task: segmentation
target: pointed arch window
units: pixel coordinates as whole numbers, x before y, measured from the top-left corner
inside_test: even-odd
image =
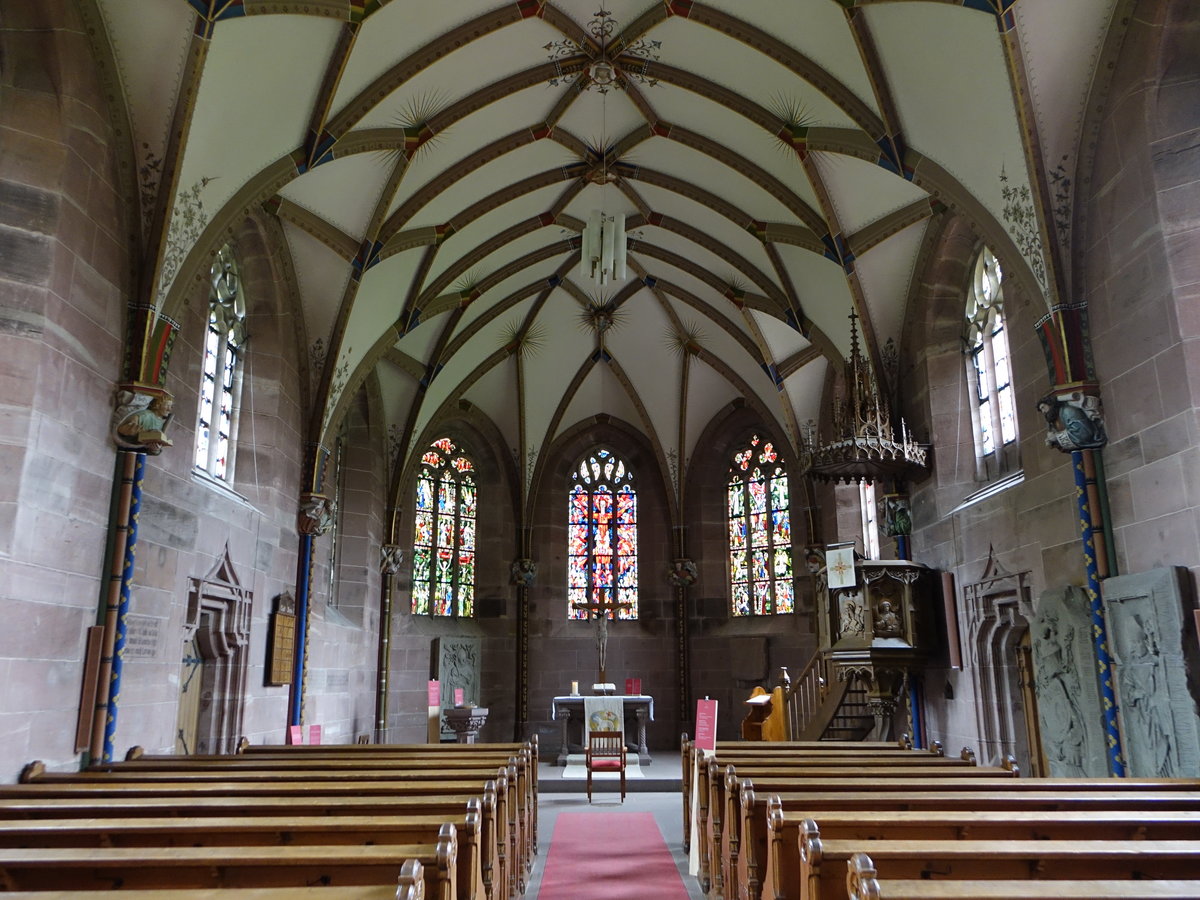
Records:
[[[474,463],[449,437],[443,437],[433,442],[423,455],[416,484],[411,612],[424,615],[470,617],[474,611],[474,582],[476,554],[477,488]]]
[[[572,619],[588,619],[588,612],[575,609],[574,603],[628,603],[631,607],[617,611],[616,619],[638,619],[638,586],[637,499],[633,470],[610,449],[600,448],[581,460],[571,476],[568,516],[568,617]]]
[[[791,538],[789,485],[785,465],[771,442],[755,435],[733,455],[727,482],[727,499],[731,600],[731,614],[737,616],[793,613],[795,606]]]
[[[1013,465],[1014,447],[1018,437],[1010,357],[1003,308],[1002,272],[999,262],[990,250],[984,246],[979,252],[973,268],[973,277],[965,308],[966,373],[972,392],[971,416],[975,440],[977,477],[985,479],[1005,472]]]
[[[236,260],[228,244],[218,252],[210,272],[210,295],[196,434],[195,467],[212,477],[227,482],[232,481],[242,383],[242,353],[246,341],[245,306]]]

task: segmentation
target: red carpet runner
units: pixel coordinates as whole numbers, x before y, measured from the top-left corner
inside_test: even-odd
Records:
[[[561,813],[557,818],[537,900],[687,900],[687,894],[674,860],[651,813]]]

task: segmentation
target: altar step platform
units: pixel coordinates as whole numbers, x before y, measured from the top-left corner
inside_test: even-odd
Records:
[[[646,766],[639,765],[635,754],[631,754],[626,770],[626,793],[649,793],[678,792],[682,789],[681,763],[677,754],[663,753]],[[586,794],[586,779],[585,754],[568,754],[566,766],[561,766],[551,762],[539,763],[538,792],[556,794],[565,793]],[[604,772],[593,774],[593,790],[605,791],[618,789],[619,773]]]

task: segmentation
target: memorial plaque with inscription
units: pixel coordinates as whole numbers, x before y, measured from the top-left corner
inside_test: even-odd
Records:
[[[296,630],[295,600],[289,592],[275,597],[275,609],[271,616],[269,632],[267,664],[264,671],[264,683],[268,686],[286,685],[292,683],[294,662],[294,646]]]

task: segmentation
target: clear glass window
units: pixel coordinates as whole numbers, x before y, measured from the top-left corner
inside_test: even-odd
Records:
[[[986,246],[980,252],[974,265],[972,285],[965,306],[965,328],[964,341],[968,358],[967,375],[972,384],[975,404],[972,414],[977,457],[981,462],[990,457],[999,461],[997,474],[1007,466],[1002,454],[997,451],[1015,443],[1018,437],[1010,355],[1003,308],[1002,271],[999,262]]]
[[[241,387],[241,358],[246,337],[245,310],[236,261],[230,248],[227,244],[218,254],[210,271],[211,281],[209,312],[200,390],[195,452],[195,467],[220,480],[231,481],[234,448]]]

